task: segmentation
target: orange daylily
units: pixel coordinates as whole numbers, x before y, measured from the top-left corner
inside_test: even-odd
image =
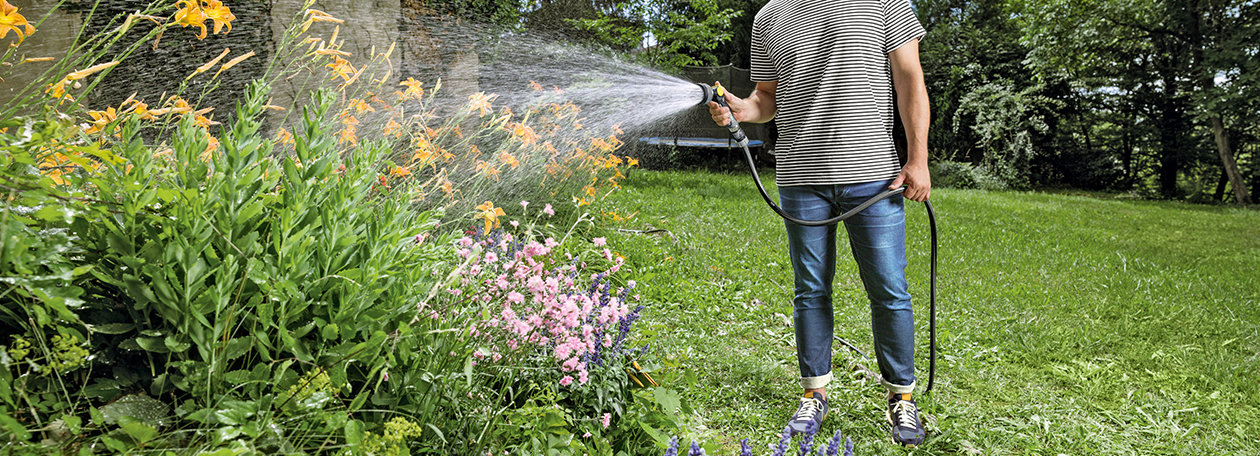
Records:
[[[478,111],[480,116],[484,116],[492,110],[491,101],[495,96],[493,95],[487,95],[483,92],[478,92],[469,96],[469,108]]]
[[[276,139],[280,145],[291,145],[296,143],[293,136],[286,128],[280,127],[276,134]]]
[[[314,22],[330,22],[339,24],[344,22],[344,20],[336,18],[323,11],[312,9],[307,9],[304,14],[308,17],[302,27],[302,32],[306,32]]]
[[[224,58],[230,53],[230,48],[225,48],[219,55],[196,69],[196,70],[185,79],[190,78],[198,74],[206,72]]]
[[[203,4],[206,16],[213,21],[213,33],[218,34],[224,25],[228,28],[224,33],[230,32],[231,28],[231,21],[236,19],[228,7],[222,4],[221,0],[206,0]]]
[[[401,138],[403,131],[403,126],[397,122],[393,119],[389,119],[383,129],[383,134],[388,135],[394,136],[396,138]]]
[[[390,171],[391,176],[400,178],[410,176],[412,172],[408,168],[399,166],[394,166]]]
[[[204,11],[201,9],[200,0],[181,0],[176,3],[178,9],[175,14],[175,23],[183,27],[196,27],[200,29],[197,39],[204,39],[207,34],[207,29],[204,23],[208,18]]]
[[[88,114],[93,120],[90,127],[83,132],[86,134],[92,134],[100,132],[104,130],[104,128],[117,119],[117,112],[115,108],[111,107],[103,111],[89,111]]]
[[[180,0],[176,3],[177,9],[175,16],[175,23],[183,27],[197,27],[200,31],[197,39],[204,39],[208,32],[205,22],[210,19],[213,23],[213,32],[218,35],[224,26],[228,28],[224,33],[231,32],[231,21],[236,19],[228,7],[222,4],[221,0]]]
[[[11,5],[5,0],[0,0],[0,38],[5,38],[11,29],[17,35],[19,44],[28,36],[34,33],[37,30],[28,22],[26,18],[17,11],[17,7]]]
[[[480,219],[484,220],[485,233],[488,234],[492,227],[497,229],[500,225],[498,218],[505,215],[505,213],[502,208],[495,207],[491,201],[487,201],[475,208],[479,211],[475,214],[474,219]]]
[[[217,72],[216,71],[215,77],[234,66],[247,59],[256,55],[254,51],[250,51],[250,52],[234,58],[223,64]]]
[[[339,56],[333,55],[334,61],[325,66],[332,69],[334,75],[332,79],[340,77],[348,82],[355,74],[357,70],[345,59]]]
[[[512,134],[526,144],[533,144],[538,140],[538,136],[531,127],[522,123],[515,123],[512,128]]]
[[[54,98],[64,98],[73,102],[73,98],[65,93],[65,86],[71,82],[79,80],[96,73],[113,67],[119,64],[118,60],[100,64],[88,68],[67,74],[65,77],[56,83],[49,85],[45,92],[50,94]]]
[[[423,82],[415,80],[414,78],[409,77],[408,79],[399,83],[401,85],[407,87],[403,92],[397,92],[399,99],[405,99],[409,97],[412,97],[418,100],[424,95]]]
[[[354,108],[357,114],[361,114],[366,111],[369,112],[375,112],[375,109],[365,102],[359,99],[352,99],[347,103]]]
[[[502,152],[498,157],[501,162],[513,168],[515,168],[520,165],[518,159],[511,154],[506,152]]]

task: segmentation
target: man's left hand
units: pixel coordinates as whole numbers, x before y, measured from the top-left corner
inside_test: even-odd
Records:
[[[902,169],[889,188],[894,189],[904,185],[906,189],[903,196],[914,201],[922,202],[929,199],[931,187],[930,173],[926,164],[913,164],[907,163]]]

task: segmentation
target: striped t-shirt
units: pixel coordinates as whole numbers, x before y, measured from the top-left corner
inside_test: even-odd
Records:
[[[900,172],[900,166],[892,135],[894,121],[890,62],[888,53],[913,39],[922,37],[925,32],[907,0],[772,0],[755,16],[751,50],[751,77],[753,81],[777,81],[775,100],[777,107],[778,145],[776,153],[777,183],[781,186],[861,183],[893,178]]]

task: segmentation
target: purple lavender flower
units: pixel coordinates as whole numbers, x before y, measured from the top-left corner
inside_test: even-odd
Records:
[[[705,451],[698,445],[696,441],[692,440],[688,456],[705,456]]]
[[[679,442],[676,436],[671,439],[669,446],[664,453],[663,456],[678,456],[678,448]]]
[[[748,443],[748,439],[745,438],[740,441],[741,447],[740,456],[753,456],[752,451]]]
[[[785,427],[781,435],[781,438],[778,445],[775,449],[771,456],[785,456],[791,439],[791,431],[790,427]]]
[[[848,438],[846,438],[845,445],[845,447],[844,456],[853,456],[853,445],[852,441]]]
[[[817,422],[810,422],[807,426],[805,434],[799,445],[799,449],[798,456],[809,456],[813,449],[813,444],[814,438],[817,433]]]
[[[621,353],[623,344],[634,322],[640,317],[640,312],[646,307],[642,305],[638,305],[632,312],[622,317],[619,321],[617,335],[614,339],[612,350],[615,353]]]
[[[842,435],[840,430],[837,430],[833,436],[830,440],[829,444],[826,449],[825,456],[834,456],[838,455],[841,443],[841,439]]]

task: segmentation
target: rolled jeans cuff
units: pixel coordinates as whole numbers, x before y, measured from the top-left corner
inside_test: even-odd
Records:
[[[805,377],[801,378],[801,384],[804,389],[813,389],[824,388],[830,383],[833,378],[832,372],[829,372],[821,376],[811,377]]]
[[[909,385],[899,385],[893,384],[881,379],[882,383],[889,393],[894,394],[909,394],[913,392],[916,386],[914,381]]]

